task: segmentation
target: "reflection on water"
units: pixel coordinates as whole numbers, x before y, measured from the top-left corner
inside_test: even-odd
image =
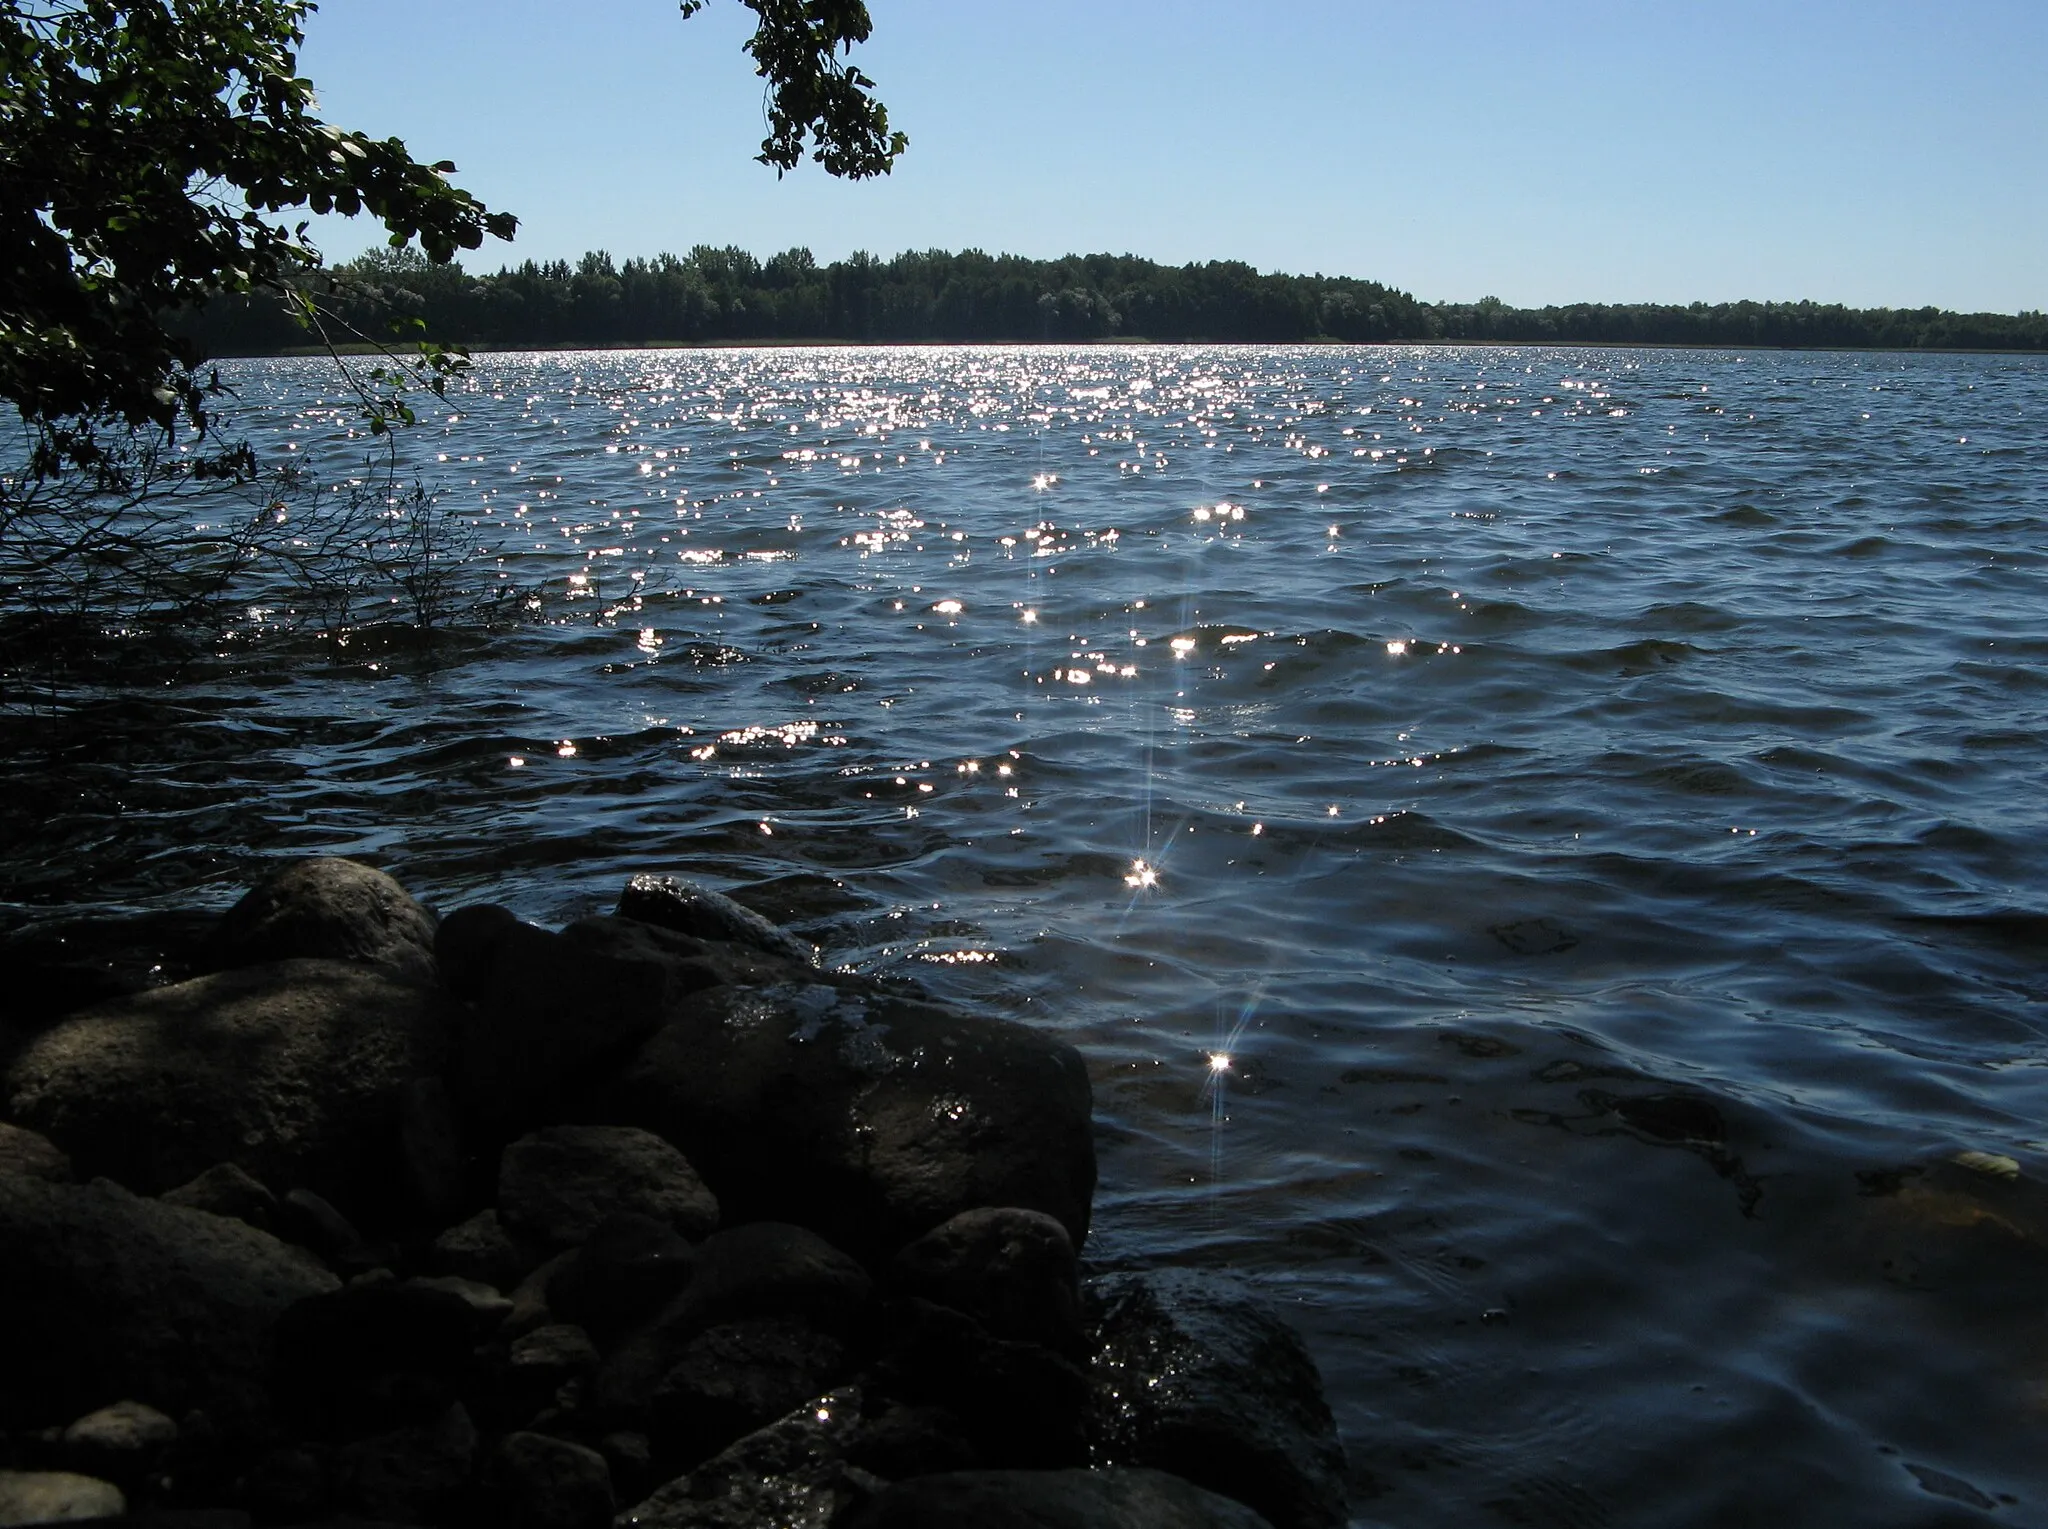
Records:
[[[891,971],[1071,1035],[1093,1059],[1105,1157],[1096,1260],[1213,1263],[1251,1271],[1310,1334],[1332,1383],[1364,1522],[1681,1525],[1820,1521],[1905,1526],[2048,1514],[2040,1432],[2048,1402],[2048,1048],[2043,1045],[2048,608],[2048,377],[2032,359],[1478,350],[996,349],[501,356],[403,446],[510,579],[546,586],[550,621],[422,658],[374,632],[296,652],[245,643],[179,688],[108,698],[60,728],[11,712],[6,875],[17,917],[53,901],[148,907],[198,883],[222,899],[269,853],[365,854],[443,905],[489,896],[549,922],[606,905],[630,872],[687,870],[729,883],[854,967]],[[317,363],[270,363],[240,379],[259,440],[339,475],[363,449]]]

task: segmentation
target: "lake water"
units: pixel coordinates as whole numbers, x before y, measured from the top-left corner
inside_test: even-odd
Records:
[[[322,850],[371,858],[441,907],[490,898],[550,924],[608,906],[630,872],[678,870],[736,887],[855,968],[893,973],[1070,1037],[1092,1061],[1104,1169],[1091,1257],[1240,1270],[1303,1328],[1330,1383],[1363,1524],[1918,1526],[2048,1520],[2048,630],[2048,363],[2030,358],[1525,349],[994,348],[495,355],[403,440],[404,460],[543,603],[544,622],[420,656],[369,637],[286,661],[259,644],[134,714],[147,733],[32,781],[13,771],[12,918],[66,898],[134,908],[231,895],[264,855]],[[244,417],[262,447],[347,473],[365,450],[322,362],[241,363]]]

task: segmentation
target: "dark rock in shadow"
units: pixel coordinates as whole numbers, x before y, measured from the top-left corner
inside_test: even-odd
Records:
[[[1198,1529],[1272,1529],[1267,1520],[1247,1506],[1160,1471],[1144,1469],[1068,1470],[1044,1471],[1000,1470],[953,1472],[898,1482],[879,1491],[845,1518],[841,1529],[954,1529],[965,1524],[980,1529]]]
[[[200,954],[209,969],[220,970],[252,966],[296,958],[328,959],[375,967],[401,979],[425,985],[437,982],[434,919],[393,878],[369,867],[343,859],[322,857],[296,861],[256,885],[224,915]]]

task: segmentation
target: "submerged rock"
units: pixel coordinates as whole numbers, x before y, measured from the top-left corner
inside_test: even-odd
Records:
[[[81,1173],[111,1177],[142,1193],[167,1191],[222,1163],[234,1163],[276,1190],[309,1187],[367,1221],[409,1211],[400,1137],[400,1093],[409,1081],[438,1072],[448,1051],[447,1012],[438,995],[364,968],[328,960],[290,960],[207,976],[132,996],[67,1017],[29,1042],[7,1073],[6,1095],[11,1118],[43,1133],[68,1153]]]
[[[616,908],[620,916],[702,939],[750,945],[800,965],[817,965],[817,949],[732,899],[688,880],[671,876],[637,875],[631,879]]]
[[[417,984],[436,981],[434,918],[392,878],[373,868],[343,859],[322,857],[293,862],[254,887],[224,915],[203,952],[215,969],[246,967],[295,958],[320,958],[371,966]]]
[[[1043,1471],[998,1470],[953,1472],[920,1477],[883,1488],[844,1521],[843,1529],[949,1529],[970,1524],[976,1529],[1273,1529],[1266,1519],[1249,1507],[1162,1471],[1128,1468],[1101,1470],[1070,1469]]]
[[[724,987],[684,998],[620,1076],[591,1100],[592,1110],[654,1130],[680,1147],[714,1189],[730,1220],[782,1220],[810,1226],[864,1259],[880,1262],[912,1239],[969,1208],[1020,1205],[1057,1219],[1077,1245],[1085,1236],[1095,1175],[1089,1079],[1078,1051],[1034,1029],[902,998],[811,983],[751,989]]]
[[[60,1187],[25,1178],[0,1178],[0,1396],[0,1423],[41,1426],[66,1423],[114,1398],[134,1398],[175,1416],[202,1407],[226,1429],[268,1424],[271,1410],[266,1391],[272,1329],[296,1301],[335,1289],[336,1279],[306,1255],[241,1222],[138,1197],[111,1183]]]
[[[1279,1529],[1339,1529],[1346,1521],[1342,1454],[1316,1368],[1299,1336],[1241,1287],[1223,1279],[1183,1270],[1109,1276],[1090,1285],[1088,1296],[1097,1341],[1092,1367],[1100,1458],[1169,1471],[1256,1508]]]

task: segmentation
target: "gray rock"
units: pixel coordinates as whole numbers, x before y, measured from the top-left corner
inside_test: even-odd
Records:
[[[616,910],[619,916],[701,939],[750,945],[800,966],[816,966],[817,949],[730,898],[689,880],[670,876],[635,875],[630,881]]]
[[[0,1470],[0,1529],[16,1526],[57,1524],[87,1520],[117,1519],[125,1515],[125,1499],[119,1488],[109,1482],[68,1472]]]
[[[864,1259],[879,1260],[965,1209],[993,1205],[1041,1210],[1061,1222],[1077,1245],[1086,1235],[1095,1171],[1086,1066],[1075,1049],[1031,1028],[900,998],[812,983],[759,989],[719,988],[675,1002],[670,1023],[650,1039],[620,1076],[588,1102],[601,1117],[642,1125],[678,1145],[714,1189],[729,1221],[782,1220],[810,1226]]]
[[[459,1494],[469,1483],[479,1445],[478,1434],[466,1410],[458,1403],[431,1422],[353,1440],[337,1449],[332,1467],[337,1500],[369,1516],[405,1523],[429,1525],[443,1522]]]
[[[439,1071],[448,1047],[445,1008],[439,996],[363,968],[324,960],[293,960],[194,979],[72,1015],[35,1038],[16,1059],[7,1076],[8,1112],[64,1148],[82,1173],[109,1176],[143,1193],[168,1190],[223,1162],[233,1162],[277,1191],[294,1185],[313,1189],[363,1220],[401,1210],[398,1094],[409,1081]]]
[[[507,1146],[500,1161],[498,1211],[507,1231],[556,1248],[584,1243],[603,1222],[627,1214],[644,1215],[669,1226],[686,1238],[703,1238],[718,1224],[719,1205],[682,1153],[656,1135],[638,1128],[613,1126],[558,1126],[539,1131]]]
[[[1245,1289],[1231,1281],[1188,1270],[1110,1276],[1092,1283],[1087,1294],[1097,1340],[1091,1370],[1097,1420],[1097,1458],[1166,1470],[1256,1508],[1281,1529],[1339,1529],[1346,1521],[1342,1454],[1316,1368],[1299,1336]]]
[[[163,1192],[158,1198],[165,1203],[236,1219],[267,1231],[274,1229],[279,1203],[277,1196],[262,1182],[233,1162],[216,1165],[184,1184]]]
[[[890,1284],[901,1293],[922,1297],[974,1317],[992,1336],[1037,1344],[1071,1355],[1085,1350],[1077,1262],[1072,1242],[1059,1222],[1040,1212],[1011,1208],[983,1208],[963,1212],[902,1249],[890,1265]]]
[[[952,1529],[967,1524],[979,1529],[1272,1529],[1267,1520],[1244,1505],[1163,1472],[1145,1469],[1069,1470],[1046,1471],[967,1471],[924,1476],[885,1487],[849,1516],[844,1529]]]
[[[223,916],[205,952],[210,964],[220,969],[252,966],[296,958],[320,958],[376,967],[410,982],[433,983],[437,976],[433,958],[434,919],[388,875],[351,861],[324,857],[298,861],[273,874],[251,890]]]
[[[73,1175],[69,1158],[46,1138],[35,1132],[0,1122],[0,1177],[13,1176],[31,1177],[54,1183],[71,1182]]]
[[[106,1181],[82,1187],[54,1186],[25,1178],[0,1179],[0,1398],[0,1423],[43,1425],[68,1422],[113,1397],[136,1398],[175,1416],[202,1407],[228,1432],[267,1421],[271,1410],[265,1387],[272,1327],[292,1303],[336,1288],[336,1279],[302,1253],[241,1222],[138,1197]]]
[[[483,1470],[482,1483],[492,1497],[492,1522],[514,1529],[607,1529],[615,1509],[609,1466],[603,1455],[586,1447],[537,1433],[512,1433],[502,1439]]]
[[[539,1255],[505,1231],[495,1209],[487,1209],[438,1235],[431,1246],[430,1261],[435,1272],[478,1281],[510,1292],[540,1261]]]
[[[477,906],[453,912],[440,926],[439,947],[449,989],[470,1006],[461,1030],[456,1077],[459,1098],[474,1118],[499,1128],[514,1129],[549,1118],[579,1085],[616,1067],[660,1024],[669,975],[661,964],[618,958],[523,922],[500,907]]]
[[[847,1505],[880,1483],[846,1461],[846,1449],[859,1427],[861,1399],[858,1389],[850,1387],[811,1400],[778,1421],[743,1438],[686,1475],[676,1478],[615,1520],[616,1529],[784,1529],[827,1529]]]
[[[81,1417],[64,1430],[62,1440],[67,1463],[84,1473],[132,1485],[151,1469],[179,1439],[177,1422],[151,1406],[133,1401],[121,1401]]]

